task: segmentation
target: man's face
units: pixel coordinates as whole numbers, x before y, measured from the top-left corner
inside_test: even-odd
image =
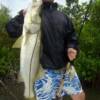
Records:
[[[42,0],[42,2],[53,2],[55,0]]]

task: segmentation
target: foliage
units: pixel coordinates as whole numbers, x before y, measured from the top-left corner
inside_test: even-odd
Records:
[[[10,38],[9,37],[7,33],[5,28],[6,24],[9,20],[11,17],[10,17],[8,8],[7,8],[3,6],[2,6],[0,10],[0,78],[8,77],[11,73],[12,72],[17,71],[19,68],[19,50],[13,49],[12,48],[12,44],[13,44],[15,40]]]
[[[99,68],[100,70],[100,60],[97,58],[87,57],[85,53],[81,51],[80,52],[80,56],[78,58],[75,62],[76,69],[78,73],[80,76],[81,80],[85,81],[92,82],[96,79],[97,75],[100,73]]]
[[[0,14],[0,33],[5,33],[6,32],[5,27],[5,26],[7,22],[10,18],[9,11],[5,6],[1,5]]]
[[[77,68],[77,69],[81,78],[88,81],[92,81],[93,82],[96,78],[97,76],[98,78],[97,80],[100,80],[100,77],[98,77],[99,73],[100,73],[99,68],[100,70],[100,45],[99,47],[100,43],[100,33],[99,35],[100,31],[100,11],[99,13],[100,9],[100,1],[98,2],[94,2],[92,5],[92,7],[89,20],[85,23],[84,28],[80,36],[80,45],[81,51],[80,56],[77,60],[77,64],[76,67],[79,63],[82,65],[78,65],[82,67]]]
[[[74,25],[77,32],[78,34],[83,23],[84,17],[85,14],[87,9],[88,5],[87,3],[83,3],[82,5],[79,5],[78,1],[80,0],[69,0],[71,1],[67,0],[66,1],[66,7],[60,7],[60,10],[64,12],[65,14],[65,15],[69,16],[69,17],[73,22]]]
[[[11,71],[14,71],[12,72],[17,71],[18,71],[19,67],[19,58],[18,60],[19,57],[18,52],[19,54],[18,50],[14,50],[10,48],[4,47],[3,46],[0,50],[0,78],[3,77],[1,78],[8,77],[9,76]]]

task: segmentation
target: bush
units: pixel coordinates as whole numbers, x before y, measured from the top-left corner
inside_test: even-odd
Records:
[[[83,51],[80,51],[80,54],[78,58],[75,62],[76,69],[81,79],[81,80],[89,82],[94,82],[98,74],[99,72],[100,74],[99,68],[100,70],[100,60],[95,58],[91,58],[91,56],[89,56],[87,57]]]
[[[10,48],[2,47],[0,50],[0,78],[8,77],[12,71],[14,71],[12,72],[18,71],[19,67],[19,50],[12,49]]]

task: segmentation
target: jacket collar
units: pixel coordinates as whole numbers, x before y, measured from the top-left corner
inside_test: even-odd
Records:
[[[54,3],[47,2],[43,3],[42,7],[43,5],[43,9],[57,9],[58,5],[59,4],[55,3]]]

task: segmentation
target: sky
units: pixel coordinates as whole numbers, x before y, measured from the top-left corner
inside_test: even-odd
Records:
[[[0,6],[2,4],[9,8],[9,9],[11,13],[10,12],[11,16],[13,16],[17,15],[18,11],[20,11],[22,9],[26,9],[31,2],[33,0],[0,0]],[[57,2],[62,5],[65,5],[65,0],[55,0],[55,2]],[[88,3],[89,0],[79,0],[81,4],[82,3],[87,1]]]

